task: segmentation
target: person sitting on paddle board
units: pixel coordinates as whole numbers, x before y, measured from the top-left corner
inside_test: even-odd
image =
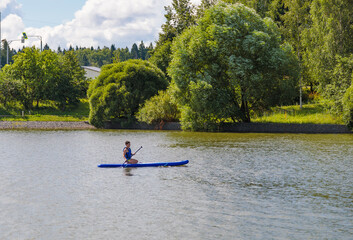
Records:
[[[125,163],[134,164],[138,163],[138,160],[130,158],[136,154],[134,153],[131,152],[130,144],[131,146],[130,141],[126,141],[125,143],[126,147],[124,147],[123,152],[123,156],[125,160]]]

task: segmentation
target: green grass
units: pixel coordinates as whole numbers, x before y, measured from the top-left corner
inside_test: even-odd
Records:
[[[324,109],[323,105],[317,104],[307,104],[302,106],[304,107],[301,110],[299,105],[276,107],[272,108],[271,111],[267,112],[262,116],[258,117],[252,119],[252,122],[277,123],[289,123],[306,124],[310,123],[311,124],[344,124],[342,118],[334,116]]]
[[[22,116],[22,110],[21,106],[17,103],[7,107],[8,108],[4,108],[4,106],[0,105],[0,121],[87,121],[89,113],[89,104],[87,99],[81,99],[79,104],[76,106],[70,106],[67,110],[63,111],[59,109],[51,102],[41,102],[38,107],[34,107],[32,111],[24,111],[24,116]]]
[[[89,104],[87,99],[82,99],[78,105],[70,108],[65,111],[59,109],[51,102],[46,102],[40,103],[38,108],[34,107],[30,114],[27,110],[24,117],[21,116],[22,112],[21,106],[18,104],[12,106],[5,109],[4,107],[0,105],[0,121],[88,121],[89,109]],[[317,124],[344,124],[341,117],[336,117],[331,114],[320,104],[305,104],[302,109],[297,105],[277,107],[272,108],[270,111],[264,113],[263,116],[252,118],[252,122],[275,123],[295,123],[302,124],[306,123]]]

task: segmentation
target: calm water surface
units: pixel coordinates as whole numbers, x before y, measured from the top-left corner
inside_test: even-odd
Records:
[[[0,131],[0,239],[353,239],[353,135],[256,134],[194,133],[147,131]],[[143,149],[135,157],[144,162],[191,160],[187,167],[119,169],[99,169],[97,163],[122,163],[122,150],[125,140],[131,140],[133,151],[142,145]]]

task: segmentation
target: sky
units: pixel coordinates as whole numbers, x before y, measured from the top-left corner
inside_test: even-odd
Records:
[[[113,44],[117,47],[131,47],[133,43],[139,43],[142,41],[147,45],[158,40],[158,34],[161,30],[161,26],[165,21],[164,15],[165,13],[164,6],[171,5],[172,0],[63,0],[59,1],[55,0],[0,0],[1,24],[1,39],[12,40],[10,47],[18,50],[24,46],[33,46],[40,47],[40,38],[35,36],[41,36],[43,41],[43,46],[47,43],[51,49],[55,50],[59,47],[68,49],[70,46],[89,47],[109,47]],[[23,31],[30,37],[23,43],[17,40],[21,39]],[[202,0],[191,0],[195,4],[199,4]]]

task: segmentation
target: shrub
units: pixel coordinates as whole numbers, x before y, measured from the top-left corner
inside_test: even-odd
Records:
[[[89,88],[88,93],[90,101],[90,115],[89,119],[90,123],[97,127],[103,127],[106,121],[119,119],[132,119],[138,110],[140,105],[153,96],[158,93],[158,90],[166,89],[168,83],[163,72],[154,65],[147,61],[141,60],[128,60],[128,61],[106,65],[102,69],[101,73],[96,80],[92,81]]]
[[[159,91],[157,95],[146,101],[144,105],[142,106],[137,114],[137,119],[142,122],[151,123],[169,122],[178,120],[180,116],[180,112],[179,111],[176,103],[172,100],[170,91],[166,90],[167,91]]]

